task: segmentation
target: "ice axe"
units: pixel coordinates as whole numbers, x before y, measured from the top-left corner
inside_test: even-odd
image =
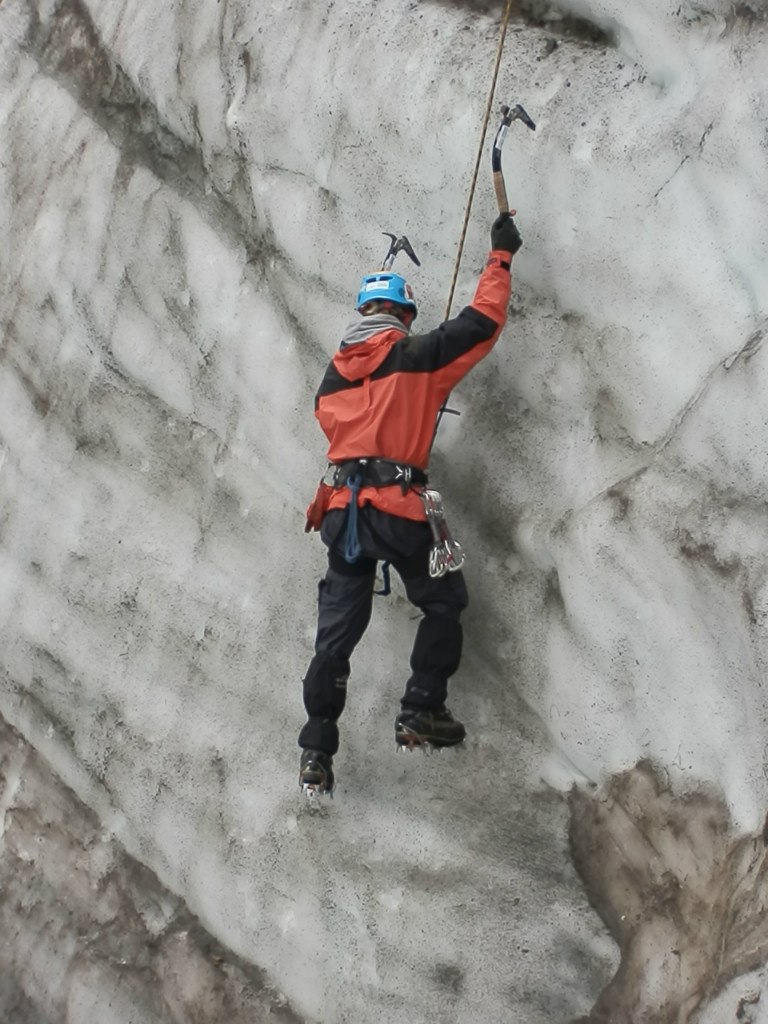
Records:
[[[417,266],[420,266],[420,262],[406,236],[402,236],[398,239],[394,234],[387,232],[381,232],[391,239],[389,250],[385,258],[382,266],[382,270],[390,270],[398,253],[404,251]]]
[[[501,151],[509,128],[514,120],[520,120],[533,131],[537,127],[521,104],[517,104],[513,109],[506,105],[501,106],[502,120],[495,137],[492,150],[492,161],[493,181],[499,213],[509,213],[515,216],[516,210],[510,210],[501,164]],[[489,97],[483,133],[475,167],[475,175],[470,191],[470,196],[467,206],[446,310],[446,320],[450,316],[450,312],[471,209],[473,195],[481,158],[487,124],[491,106],[491,97]],[[447,397],[438,413],[432,442],[433,446],[443,415],[447,412],[453,412],[447,408]]]
[[[517,212],[510,209],[501,164],[501,151],[509,128],[514,120],[521,120],[530,130],[535,130],[536,125],[522,106],[518,103],[513,109],[505,105],[501,107],[502,120],[497,131],[492,150],[492,161],[493,181],[499,213],[509,212],[513,215]]]

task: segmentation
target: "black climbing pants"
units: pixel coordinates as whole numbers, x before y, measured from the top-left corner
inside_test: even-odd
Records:
[[[439,709],[446,701],[448,679],[459,667],[462,647],[461,613],[468,604],[468,595],[462,572],[455,572],[436,579],[429,577],[428,562],[432,540],[429,525],[387,514],[368,506],[359,510],[358,533],[362,553],[353,565],[343,559],[346,510],[334,510],[325,515],[320,535],[328,548],[328,570],[318,589],[318,617],[315,653],[303,682],[304,705],[309,719],[299,734],[299,746],[337,753],[339,738],[337,722],[345,706],[351,655],[366,630],[371,617],[377,560],[389,561],[401,577],[409,600],[422,611],[410,659],[411,670],[400,705],[405,708]]]

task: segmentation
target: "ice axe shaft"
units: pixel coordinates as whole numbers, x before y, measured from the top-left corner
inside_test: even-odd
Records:
[[[510,212],[514,215],[515,211],[510,209],[501,163],[501,151],[509,128],[513,121],[520,120],[531,130],[535,130],[536,125],[522,106],[518,103],[513,109],[505,105],[501,107],[502,120],[497,131],[492,150],[492,161],[493,181],[499,213]]]
[[[387,232],[382,233],[391,239],[390,247],[382,266],[382,270],[390,270],[397,255],[401,251],[405,252],[416,265],[420,267],[420,262],[415,253],[407,237],[403,235],[398,239],[394,234]]]

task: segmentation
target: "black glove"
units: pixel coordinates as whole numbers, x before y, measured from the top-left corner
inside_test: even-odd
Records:
[[[498,215],[491,228],[491,249],[508,251],[514,255],[522,245],[522,240],[514,221],[508,211]]]

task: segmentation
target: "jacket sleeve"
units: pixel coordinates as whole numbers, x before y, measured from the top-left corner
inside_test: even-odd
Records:
[[[407,342],[409,354],[414,363],[411,370],[434,373],[440,391],[447,395],[452,389],[493,347],[506,321],[511,288],[510,271],[510,253],[501,251],[492,251],[478,282],[473,301],[455,317],[442,323],[438,328],[422,335],[412,335]]]

